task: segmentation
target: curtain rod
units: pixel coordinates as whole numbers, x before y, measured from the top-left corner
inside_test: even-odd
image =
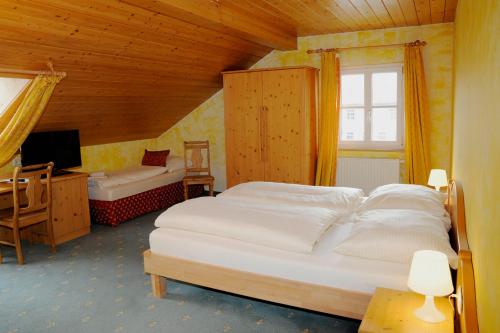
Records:
[[[428,44],[424,41],[416,40],[416,41],[408,43],[399,43],[393,44],[377,45],[357,46],[349,47],[331,48],[325,49],[319,48],[321,49],[313,49],[307,50],[307,54],[310,54],[326,52],[332,52],[346,50],[354,49],[371,48],[389,47],[406,46],[424,46]]]
[[[48,62],[47,65],[50,69],[45,71],[41,70],[37,71],[29,70],[21,70],[6,68],[0,68],[0,73],[18,74],[33,75],[53,75],[57,76],[66,77],[66,72],[58,72],[54,71],[53,65],[52,62]]]

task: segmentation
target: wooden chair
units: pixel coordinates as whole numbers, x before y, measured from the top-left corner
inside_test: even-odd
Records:
[[[209,141],[184,141],[184,157],[186,176],[183,178],[184,194],[185,201],[189,199],[188,189],[189,185],[208,185],[209,189],[209,195],[213,197],[213,187],[215,178],[211,175],[210,166],[210,160]],[[206,164],[203,163],[204,155],[206,156]]]
[[[15,247],[18,264],[24,264],[24,257],[22,252],[20,232],[24,228],[41,223],[46,222],[47,235],[52,254],[55,252],[55,245],[52,222],[52,200],[51,173],[54,164],[52,163],[35,165],[24,167],[16,167],[13,174],[13,207],[11,208],[0,210],[0,227],[8,228],[12,230],[13,238],[13,242],[5,241],[0,240],[0,245],[5,245]],[[25,191],[26,197],[24,201],[21,195]],[[2,257],[0,252],[0,264],[2,261]],[[44,175],[44,180],[41,179]]]

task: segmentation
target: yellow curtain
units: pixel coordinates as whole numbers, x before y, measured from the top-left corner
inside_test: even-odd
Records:
[[[321,55],[321,93],[319,123],[319,146],[316,176],[316,185],[327,186],[334,186],[336,177],[337,151],[338,146],[339,128],[340,96],[340,78],[339,61],[336,52],[323,52]]]
[[[0,168],[9,162],[36,124],[43,113],[56,85],[62,78],[61,76],[45,75],[39,75],[29,84],[22,91],[0,116]]]
[[[428,117],[428,103],[423,61],[422,54],[422,45],[419,41],[405,45],[404,61],[405,103],[405,154],[406,182],[412,184],[420,184],[425,185],[429,174],[430,165],[428,127],[429,122]]]

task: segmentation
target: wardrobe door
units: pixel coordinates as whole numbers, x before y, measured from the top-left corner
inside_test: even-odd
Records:
[[[226,148],[226,164],[227,184],[228,188],[243,182],[252,181],[265,180],[264,174],[262,142],[261,137],[262,119],[260,119],[260,114],[262,107],[262,72],[241,72],[241,73],[224,74],[224,88]]]
[[[283,70],[263,72],[263,116],[266,120],[263,127],[264,147],[265,172],[267,181],[307,184],[311,182],[305,176],[308,163],[306,149],[309,129],[306,125],[307,104],[305,100],[306,95],[305,90],[306,71],[302,69],[288,69]]]

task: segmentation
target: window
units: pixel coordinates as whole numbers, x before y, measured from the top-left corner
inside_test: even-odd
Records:
[[[30,80],[28,79],[14,78],[4,77],[0,77],[0,114],[2,114],[10,104],[21,91],[24,87]]]
[[[391,66],[376,66],[353,69],[343,69],[341,79],[341,108],[340,131],[340,148],[345,149],[397,150],[403,148],[403,137],[404,133],[403,126],[402,81],[402,73],[401,66],[393,65]]]

